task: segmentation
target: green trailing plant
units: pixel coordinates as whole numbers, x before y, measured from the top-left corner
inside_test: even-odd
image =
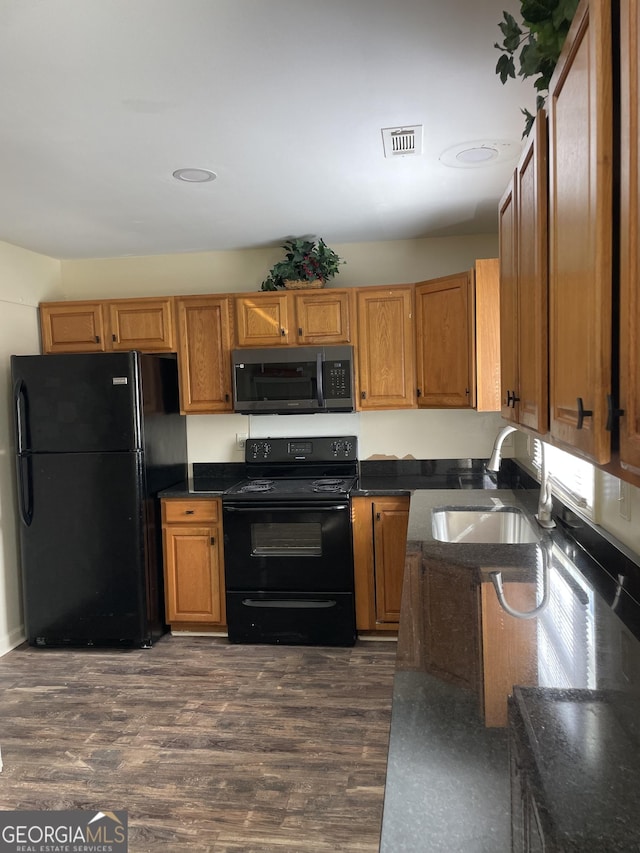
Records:
[[[296,238],[286,241],[282,247],[286,253],[285,259],[274,264],[268,276],[262,283],[261,290],[275,290],[283,288],[286,280],[301,281],[314,281],[319,279],[325,282],[338,274],[340,265],[346,263],[339,258],[334,250],[330,249],[321,237],[317,242],[302,238]]]
[[[494,43],[501,55],[495,67],[503,85],[510,77],[515,79],[516,74],[524,78],[535,77],[534,85],[537,92],[536,111],[544,107],[552,75],[578,4],[578,0],[521,0],[521,25],[509,12],[503,11],[503,19],[499,24],[503,37],[502,43]],[[524,107],[521,111],[525,117],[525,129],[522,136],[528,136],[535,117]]]

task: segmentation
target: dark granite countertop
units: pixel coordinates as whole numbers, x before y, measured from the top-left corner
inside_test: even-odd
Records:
[[[495,475],[488,475],[485,470],[486,460],[468,459],[443,459],[439,460],[364,460],[360,461],[356,486],[352,493],[355,496],[384,495],[408,495],[415,490],[472,489],[494,490],[511,484],[511,475],[502,473],[499,480]],[[245,463],[193,463],[193,476],[164,490],[158,496],[163,498],[219,497],[229,488],[248,476]]]
[[[410,509],[408,551],[420,557],[406,566],[381,844],[381,853],[428,853],[507,853],[511,848],[511,799],[507,727],[486,727],[481,698],[496,670],[507,666],[527,676],[499,694],[506,710],[508,693],[514,693],[512,718],[519,721],[519,758],[529,770],[528,784],[549,851],[640,851],[640,820],[634,807],[640,793],[640,613],[637,560],[600,537],[591,525],[573,517],[543,536],[548,545],[449,544],[435,541],[431,534],[431,508],[444,505],[489,506],[501,503],[519,506],[530,514],[536,510],[537,491],[414,491]],[[461,605],[470,588],[478,590],[480,654],[484,656],[479,693],[460,684],[432,664],[439,646],[455,658],[455,644],[472,634],[468,610]],[[452,578],[448,622],[430,622],[427,580],[432,569],[441,582],[449,570]],[[535,619],[517,619],[501,607],[490,575],[497,570],[503,572],[505,598],[517,604],[522,593],[529,594],[529,608],[541,606]],[[482,633],[492,618],[503,633],[496,639]],[[469,577],[466,586],[453,581],[458,577]]]

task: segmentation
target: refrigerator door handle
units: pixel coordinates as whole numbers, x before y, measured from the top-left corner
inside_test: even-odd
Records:
[[[25,526],[29,527],[33,519],[33,500],[32,477],[32,461],[31,456],[17,456],[17,463],[18,501],[21,519]]]
[[[21,379],[17,379],[14,384],[13,394],[14,398],[15,416],[17,443],[17,453],[20,454],[24,452],[25,448],[25,441],[23,415],[25,408],[23,404],[26,400],[25,389],[25,382]]]
[[[31,477],[31,471],[32,461],[30,456],[24,456],[25,446],[25,425],[26,403],[25,384],[22,379],[17,379],[13,388],[14,398],[16,431],[17,451],[17,477],[19,496],[19,508],[22,521],[27,526],[31,525],[33,517],[33,501]]]

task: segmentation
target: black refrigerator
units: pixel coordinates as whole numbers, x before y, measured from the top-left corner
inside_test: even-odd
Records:
[[[159,491],[185,478],[187,458],[185,417],[179,414],[177,367],[175,355],[144,355],[134,351],[123,353],[11,356],[16,436],[17,483],[25,628],[29,644],[36,646],[150,646],[165,630]]]

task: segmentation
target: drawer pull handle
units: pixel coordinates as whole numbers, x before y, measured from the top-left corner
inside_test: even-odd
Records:
[[[191,509],[189,510],[185,510],[185,515],[193,515],[195,512],[195,510]]]

